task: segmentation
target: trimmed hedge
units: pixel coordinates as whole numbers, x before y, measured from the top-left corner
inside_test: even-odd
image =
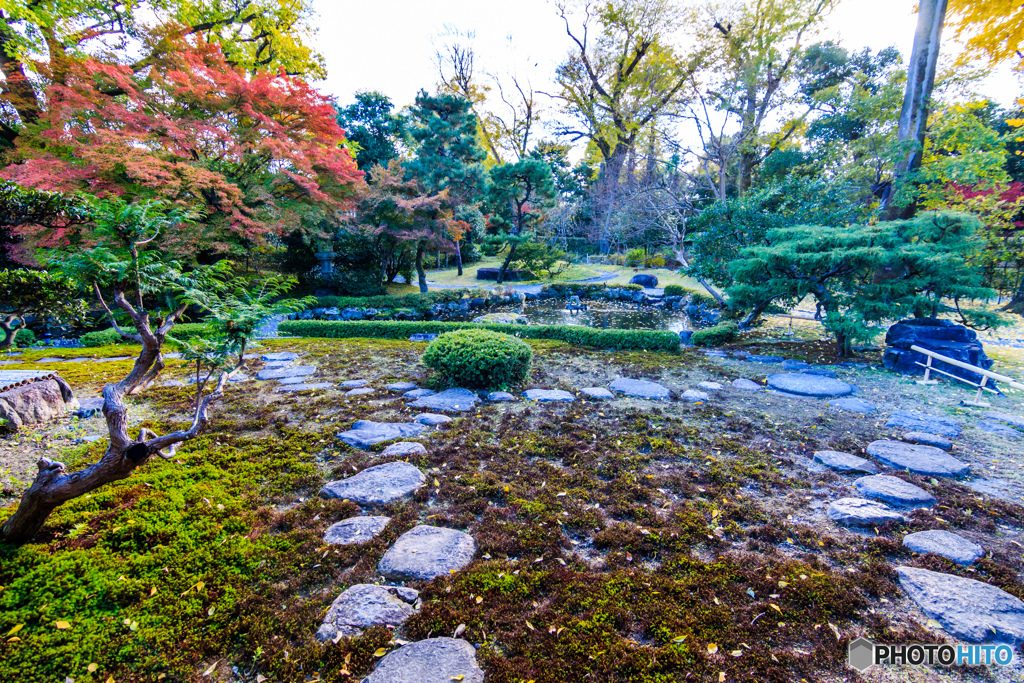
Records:
[[[694,331],[691,337],[691,343],[695,346],[716,346],[733,341],[737,336],[739,332],[738,325],[734,322],[725,322],[710,328]]]
[[[353,297],[325,296],[317,297],[317,307],[328,308],[336,307],[340,310],[347,308],[376,308],[380,309],[409,308],[427,312],[433,304],[442,303],[460,302],[465,295],[486,297],[487,293],[479,290],[459,289],[445,289],[424,294],[419,293],[399,295],[388,295],[364,297]]]
[[[302,337],[333,338],[363,337],[393,339],[407,339],[410,335],[420,333],[442,333],[464,329],[483,329],[499,332],[526,339],[538,339],[562,341],[572,344],[600,349],[679,351],[680,339],[677,333],[667,331],[645,330],[608,330],[579,326],[557,325],[485,324],[455,322],[429,321],[308,321],[283,321],[278,328],[281,334]]]
[[[610,286],[604,283],[576,283],[561,282],[557,283],[551,283],[543,286],[542,290],[552,292],[560,296],[567,296],[571,292],[576,294],[589,295],[606,291],[609,289],[618,289],[638,292],[643,290],[642,286],[630,284]]]
[[[464,386],[473,389],[507,390],[525,381],[532,356],[532,350],[526,343],[512,336],[482,329],[465,329],[442,334],[428,346],[422,357],[424,364],[438,372],[448,387]]]
[[[664,287],[664,296],[683,296],[690,292],[690,290],[682,285],[676,284],[669,284]]]
[[[122,336],[112,328],[100,331],[85,333],[80,338],[83,347],[98,347],[119,344],[130,344],[137,343]],[[180,323],[173,326],[169,336],[185,341],[201,337],[207,337],[213,334],[213,329],[210,325],[199,323]],[[125,332],[135,333],[135,327],[124,326]],[[174,344],[170,339],[169,343]]]
[[[717,300],[707,292],[693,289],[677,284],[665,285],[664,292],[664,296],[689,296],[692,304],[699,305],[703,304],[709,308],[722,308]]]

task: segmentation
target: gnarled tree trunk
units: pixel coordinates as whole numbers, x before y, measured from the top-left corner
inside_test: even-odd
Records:
[[[4,350],[13,348],[17,333],[26,326],[23,316],[11,315],[0,319],[0,330],[4,331],[5,337],[0,342],[0,350]],[[15,320],[19,321],[17,325],[11,325]]]

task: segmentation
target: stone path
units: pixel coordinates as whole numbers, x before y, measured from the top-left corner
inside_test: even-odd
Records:
[[[928,445],[948,451],[952,448],[952,441],[942,436],[925,432],[916,432],[912,431],[903,434],[901,438],[904,441],[921,445]]]
[[[424,485],[426,481],[425,475],[415,466],[404,462],[392,462],[367,468],[347,479],[329,482],[320,490],[320,495],[326,498],[347,499],[360,505],[375,506],[387,504],[411,494]]]
[[[359,420],[354,423],[351,429],[337,435],[338,439],[356,448],[364,449],[381,442],[400,439],[404,439],[420,435],[427,429],[426,425],[415,423],[382,423],[366,420]]]
[[[376,626],[397,627],[406,621],[415,611],[414,606],[419,596],[418,591],[410,588],[364,584],[356,584],[344,591],[333,601],[316,635],[317,640],[330,641],[345,637],[356,637],[362,634],[363,629]]]
[[[906,470],[918,474],[942,477],[958,477],[969,473],[969,465],[953,457],[941,449],[932,446],[911,444],[887,440],[879,440],[869,444],[866,449],[869,454],[884,464],[899,470]]]
[[[859,478],[854,482],[854,486],[860,494],[868,498],[879,500],[894,507],[911,508],[929,508],[936,503],[936,499],[929,493],[921,488],[894,476],[884,475],[872,475]]]
[[[897,410],[891,414],[885,426],[901,428],[919,432],[925,432],[947,437],[958,437],[962,431],[959,423],[949,417],[936,416],[914,411]]]
[[[592,399],[599,400],[609,400],[614,399],[614,394],[608,389],[601,387],[588,387],[580,390],[580,394]]]
[[[490,402],[511,402],[516,400],[516,397],[512,393],[501,391],[495,391],[487,394],[486,399]]]
[[[884,504],[866,499],[848,497],[834,501],[828,508],[827,515],[833,521],[844,526],[857,526],[872,527],[882,525],[889,522],[904,522],[908,520],[901,514],[892,510]]]
[[[850,454],[842,452],[829,450],[815,452],[813,458],[816,461],[836,471],[874,474],[878,472],[878,467],[873,463],[863,458]]]
[[[915,568],[901,566],[896,568],[901,586],[915,603],[930,617],[938,621],[949,635],[970,642],[1004,642],[1016,644],[1024,642],[1024,602],[997,587],[971,579]]]
[[[528,389],[521,394],[528,400],[540,402],[574,402],[575,396],[567,391],[559,390],[533,389]]]
[[[860,398],[853,397],[849,398],[842,398],[830,401],[826,405],[836,409],[865,415],[874,413],[878,410],[875,404]]]
[[[768,387],[783,393],[816,398],[830,398],[846,396],[854,392],[856,387],[848,383],[828,377],[803,373],[780,373],[771,375],[767,379]]]
[[[472,410],[481,399],[472,391],[461,388],[453,388],[434,394],[419,397],[408,406],[412,407],[445,412],[462,412]]]
[[[942,530],[928,530],[905,535],[903,545],[913,552],[921,554],[932,553],[945,557],[959,564],[966,565],[971,565],[983,556],[984,552],[983,547],[956,534]]]
[[[636,398],[652,400],[665,400],[670,398],[670,393],[668,389],[661,385],[651,381],[623,378],[614,379],[609,386],[612,391]]]
[[[381,456],[388,456],[403,457],[426,454],[426,448],[421,444],[417,442],[400,442],[387,446],[381,454]]]
[[[361,516],[347,519],[336,523],[330,526],[325,533],[324,540],[325,544],[345,545],[368,542],[381,533],[390,521],[390,517],[382,516]]]
[[[384,555],[378,564],[378,571],[385,577],[395,580],[429,580],[463,568],[471,562],[476,552],[476,543],[471,536],[457,530],[431,526],[420,525],[403,534]]]
[[[433,638],[406,645],[388,654],[379,661],[374,670],[362,683],[451,683],[455,681],[462,683],[484,683],[484,673],[477,662],[475,648],[465,640],[450,638]]]

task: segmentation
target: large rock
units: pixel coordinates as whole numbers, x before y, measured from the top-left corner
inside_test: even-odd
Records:
[[[907,521],[903,515],[878,502],[865,499],[847,497],[834,501],[829,507],[827,513],[829,518],[836,523],[847,526],[862,526],[871,527],[891,522],[903,522]]]
[[[901,586],[915,603],[930,617],[938,621],[950,636],[970,642],[1003,642],[1015,644],[1024,642],[1024,602],[997,587],[975,580],[911,567],[901,566],[897,568]]]
[[[574,395],[569,392],[562,390],[530,389],[523,392],[522,395],[528,400],[543,402],[573,402],[575,399]]]
[[[653,400],[666,400],[670,398],[670,391],[662,385],[646,380],[631,379],[619,377],[612,381],[610,385],[610,390],[632,397]]]
[[[897,410],[892,413],[884,426],[906,429],[914,431],[930,433],[952,438],[960,435],[961,428],[958,422],[949,417],[931,415],[915,411]]]
[[[936,499],[931,494],[917,486],[897,477],[886,475],[874,475],[859,478],[854,482],[854,486],[860,493],[866,497],[882,501],[895,507],[912,508],[929,508],[936,503]]]
[[[866,452],[884,464],[899,470],[907,470],[913,473],[931,476],[958,477],[969,473],[969,465],[955,458],[939,448],[923,445],[915,445],[897,441],[879,440],[867,445]]]
[[[634,284],[646,288],[654,288],[658,287],[658,279],[656,276],[648,274],[637,274],[630,279],[629,284]]]
[[[294,366],[290,367],[285,367],[260,370],[257,374],[258,380],[265,380],[280,379],[290,377],[299,377],[313,374],[317,369],[313,366]]]
[[[930,553],[939,555],[963,565],[971,565],[983,556],[984,552],[983,547],[956,534],[942,530],[929,530],[909,534],[904,537],[903,545],[913,552],[921,554]]]
[[[0,418],[6,421],[8,428],[17,429],[25,425],[43,423],[63,416],[70,410],[75,410],[79,407],[70,387],[64,380],[55,375],[43,379],[23,381],[29,382],[0,392]]]
[[[815,452],[813,458],[816,461],[834,470],[845,472],[852,472],[873,474],[878,472],[878,467],[873,463],[867,460],[848,453],[829,450]]]
[[[891,326],[886,335],[887,348],[882,359],[886,368],[904,374],[923,374],[925,369],[916,363],[927,363],[928,356],[911,350],[915,345],[959,361],[985,369],[990,369],[994,362],[987,357],[975,331],[947,320],[940,320],[932,318],[903,320]],[[933,359],[932,366],[975,383],[982,381],[979,374]]]
[[[465,640],[443,637],[414,642],[404,646],[388,654],[379,661],[374,670],[362,683],[451,683],[456,680],[462,683],[484,683],[484,673],[476,661],[476,649]]]
[[[471,562],[476,551],[476,543],[471,536],[457,530],[434,526],[420,525],[401,535],[378,563],[378,571],[385,577],[395,580],[427,580],[459,570]]]
[[[459,412],[472,410],[480,398],[472,391],[462,388],[453,388],[431,395],[421,397],[409,404],[410,407],[421,408],[437,411],[448,412]]]
[[[409,463],[397,461],[370,467],[349,478],[330,482],[321,489],[320,496],[327,498],[347,499],[360,505],[374,506],[387,504],[410,494],[424,485],[426,478],[420,470]]]
[[[786,393],[818,398],[829,398],[850,395],[856,389],[853,385],[833,378],[803,373],[779,373],[771,375],[767,378],[767,387]]]
[[[415,437],[426,431],[427,426],[416,423],[381,423],[365,420],[356,421],[350,430],[338,434],[336,438],[356,448],[366,449],[371,446],[385,441]]]
[[[356,584],[347,589],[333,601],[316,635],[317,640],[330,641],[342,637],[355,637],[361,635],[363,629],[376,626],[397,627],[406,621],[414,612],[413,604],[418,600],[418,592],[412,589],[370,584]]]
[[[330,526],[325,533],[324,544],[345,545],[368,542],[381,533],[390,521],[390,517],[382,516],[359,516],[340,521]]]

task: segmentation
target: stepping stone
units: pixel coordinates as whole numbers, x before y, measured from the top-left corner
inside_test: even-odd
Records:
[[[981,546],[953,533],[942,530],[931,530],[908,534],[904,537],[903,545],[913,552],[921,554],[930,553],[937,554],[962,565],[971,565],[984,555],[984,550]]]
[[[405,392],[417,389],[417,384],[412,382],[395,382],[397,383],[388,384],[385,388],[390,391]]]
[[[809,364],[803,361],[788,359],[783,362],[783,369],[789,371],[800,371],[811,368]]]
[[[420,435],[428,428],[424,425],[415,423],[381,423],[365,420],[360,420],[355,422],[350,430],[338,434],[337,438],[343,442],[356,448],[365,449],[372,445],[386,441],[409,438]]]
[[[707,381],[698,383],[698,388],[705,391],[717,391],[723,389],[723,385],[716,382]]]
[[[22,361],[0,360],[0,366],[13,365],[22,364]]]
[[[451,683],[456,680],[465,683],[484,683],[484,673],[476,661],[476,649],[465,640],[444,637],[429,639],[408,644],[384,656],[376,665],[375,670],[361,683]]]
[[[251,377],[243,373],[238,373],[231,376],[228,381],[234,383],[238,383],[252,381]]]
[[[751,380],[744,378],[740,378],[732,381],[732,386],[738,389],[746,391],[759,391],[763,389],[761,385]]]
[[[834,470],[845,472],[854,472],[874,474],[878,472],[878,467],[873,463],[863,458],[847,453],[829,450],[815,452],[813,458],[816,461]]]
[[[853,412],[859,414],[871,414],[877,411],[876,405],[866,400],[859,398],[852,397],[848,398],[841,398],[827,402],[828,406],[842,411]]]
[[[367,468],[349,478],[330,482],[321,489],[320,496],[326,498],[346,499],[358,504],[367,506],[384,505],[409,495],[424,485],[426,478],[418,468],[408,463],[397,461]]]
[[[771,375],[767,379],[767,384],[770,388],[786,393],[818,398],[842,397],[851,394],[856,388],[852,385],[837,379],[803,373],[780,373]]]
[[[399,442],[388,446],[382,451],[381,456],[405,456],[426,454],[427,452],[424,446],[417,442]]]
[[[277,380],[280,384],[284,385],[295,384],[301,384],[306,382],[306,377],[287,377]]]
[[[182,358],[182,354],[178,352],[173,352],[171,353],[167,353],[161,354],[165,360],[174,360]],[[79,359],[72,359],[72,361],[87,360],[89,358],[81,358]]]
[[[78,445],[86,443],[93,443],[103,438],[103,435],[89,435],[82,437],[74,439],[72,442],[73,445]]]
[[[953,444],[950,440],[942,436],[925,432],[912,432],[902,434],[902,440],[911,443],[936,447],[947,451],[951,449]]]
[[[130,356],[117,356],[119,357],[98,358],[93,360],[93,362],[98,363],[113,362],[117,362],[126,360],[130,360],[134,357]]]
[[[1016,645],[1024,640],[1024,602],[999,588],[976,580],[911,567],[901,566],[896,568],[901,586],[915,603],[930,617],[938,621],[950,636],[970,642],[1004,642]]]
[[[780,363],[784,361],[782,357],[767,355],[762,355],[752,354],[747,356],[748,361],[766,364],[773,364]]]
[[[471,536],[457,530],[433,526],[419,525],[400,536],[392,547],[384,555],[378,563],[378,571],[389,580],[428,580],[460,570],[471,562],[476,551],[476,543]]]
[[[619,377],[610,383],[610,389],[615,392],[622,393],[631,397],[653,400],[666,400],[670,398],[670,393],[668,389],[657,383],[645,380],[640,380],[624,378]]]
[[[516,397],[512,394],[508,392],[498,391],[487,393],[486,400],[490,402],[511,402],[516,400]]]
[[[1024,418],[1009,414],[989,411],[983,414],[984,417],[994,421],[1002,422],[1014,427],[1024,429]]]
[[[414,342],[429,342],[434,340],[440,335],[437,333],[417,333],[409,336],[409,341]]]
[[[827,513],[829,518],[836,523],[847,526],[864,526],[871,527],[892,522],[904,522],[908,520],[901,514],[892,510],[887,506],[881,503],[860,498],[842,498],[832,503],[829,507]]]
[[[607,400],[614,399],[614,394],[608,389],[601,387],[588,387],[580,390],[580,393],[589,398],[597,400]]]
[[[418,591],[412,589],[370,584],[355,584],[339,595],[330,606],[316,635],[316,639],[323,642],[336,640],[342,637],[356,637],[362,634],[363,629],[376,626],[397,627],[406,621],[414,612],[413,604],[418,600]]]
[[[953,457],[939,448],[925,445],[915,445],[889,440],[879,440],[867,445],[866,452],[884,464],[895,469],[904,470],[923,475],[959,477],[968,473],[969,465]]]
[[[65,359],[62,357],[47,357],[36,360],[36,363],[55,363],[64,362]]]
[[[724,351],[718,350],[710,350],[702,352],[706,357],[727,358],[728,354]]]
[[[334,384],[323,382],[319,383],[304,383],[285,385],[275,387],[274,391],[279,393],[305,391],[320,390],[334,388]]]
[[[839,375],[836,370],[828,368],[816,367],[808,367],[799,371],[805,374],[835,378]]]
[[[85,419],[101,415],[104,402],[103,397],[95,397],[91,398],[84,398],[79,400],[79,408],[74,414],[74,416]]]
[[[566,391],[560,390],[530,389],[521,393],[528,400],[543,402],[573,402],[575,399],[574,395]]]
[[[866,497],[880,500],[894,507],[909,508],[929,508],[936,503],[936,499],[931,494],[917,486],[897,477],[886,475],[874,475],[859,478],[854,482],[854,486],[860,493]]]
[[[381,533],[390,521],[391,517],[381,516],[360,516],[350,518],[331,525],[325,532],[324,543],[328,544],[345,545],[368,542]]]
[[[451,422],[453,418],[443,415],[428,413],[420,413],[414,417],[414,422],[428,426],[435,426],[446,423]]]
[[[709,400],[710,396],[705,392],[691,389],[684,391],[681,395],[681,399],[694,403],[703,402]]]
[[[956,421],[946,417],[929,415],[915,411],[908,411],[898,410],[891,414],[885,426],[907,429],[914,431],[926,432],[952,438],[960,435],[961,427]]]
[[[480,399],[473,391],[462,388],[453,388],[431,395],[421,397],[409,404],[410,407],[421,408],[437,411],[449,412],[471,411]]]
[[[407,400],[415,400],[420,398],[434,395],[436,392],[429,389],[414,389],[403,393],[403,397]]]
[[[76,363],[88,361],[92,361],[92,357],[78,357],[74,358],[68,359],[64,362],[71,363]],[[166,359],[169,357],[166,353],[162,356]]]
[[[263,367],[265,369],[276,369],[290,366],[293,364],[289,361],[275,361],[265,363]]]
[[[1010,438],[1019,438],[1024,437],[1024,433],[1012,428],[998,422],[986,420],[976,424],[980,430],[1000,436]]]
[[[257,374],[258,380],[264,380],[281,379],[291,377],[300,377],[313,374],[316,370],[315,366],[294,366],[271,369],[261,369]]]
[[[374,393],[374,390],[370,388],[357,388],[346,392],[344,395],[347,397],[365,395]]]
[[[180,387],[187,386],[188,383],[180,380],[174,379],[161,382],[160,386],[165,387]]]
[[[262,355],[261,358],[264,362],[272,362],[293,361],[300,356],[294,352],[274,352],[272,353],[267,353]]]
[[[341,382],[340,384],[341,388],[352,389],[364,387],[368,384],[367,380],[356,379],[358,380],[349,380]]]

